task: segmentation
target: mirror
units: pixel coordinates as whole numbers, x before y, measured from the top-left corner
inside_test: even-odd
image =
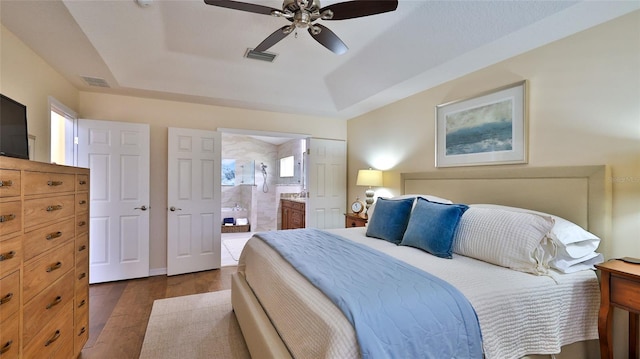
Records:
[[[294,167],[294,156],[289,156],[280,159],[280,177],[293,177],[295,172]]]

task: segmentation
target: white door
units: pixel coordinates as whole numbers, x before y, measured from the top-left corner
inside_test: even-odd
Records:
[[[150,153],[149,126],[145,124],[124,123],[120,122],[78,119],[78,166],[90,168],[90,283],[112,281],[149,276],[149,187]]]
[[[220,134],[212,131],[176,128],[168,128],[168,158],[167,259],[167,274],[172,275],[219,268],[221,261],[221,205],[220,201],[221,185],[221,154]]]
[[[346,141],[311,138],[308,142],[308,162],[307,173],[309,188],[309,199],[307,203],[306,226],[320,229],[343,228],[345,221],[344,217],[346,202]]]

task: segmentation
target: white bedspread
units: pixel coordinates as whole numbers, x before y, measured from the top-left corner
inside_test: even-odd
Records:
[[[442,259],[410,247],[398,246],[385,241],[369,238],[364,235],[365,228],[334,229],[332,232],[379,250],[435,275],[451,283],[467,297],[475,309],[479,319],[483,337],[483,346],[486,358],[518,358],[530,354],[550,354],[559,352],[561,346],[580,341],[598,338],[597,317],[600,298],[598,281],[594,271],[585,271],[569,274],[556,274],[554,278],[518,272],[455,254],[453,259]],[[252,238],[247,244],[240,258],[239,270],[244,273],[249,284],[295,358],[359,358],[358,347],[352,327],[339,309],[267,245],[257,238]]]

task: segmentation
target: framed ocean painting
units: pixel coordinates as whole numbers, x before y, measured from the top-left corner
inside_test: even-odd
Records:
[[[436,167],[472,166],[479,165],[514,164],[527,163],[528,129],[526,90],[526,80],[518,83],[499,88],[468,99],[460,100],[436,106]]]

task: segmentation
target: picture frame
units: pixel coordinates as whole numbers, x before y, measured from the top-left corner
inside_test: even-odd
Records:
[[[221,164],[221,186],[234,186],[236,179],[236,163],[235,159],[222,159]]]
[[[450,102],[436,106],[436,167],[476,166],[483,165],[523,164],[528,162],[528,135],[527,80],[488,91],[470,98]]]

